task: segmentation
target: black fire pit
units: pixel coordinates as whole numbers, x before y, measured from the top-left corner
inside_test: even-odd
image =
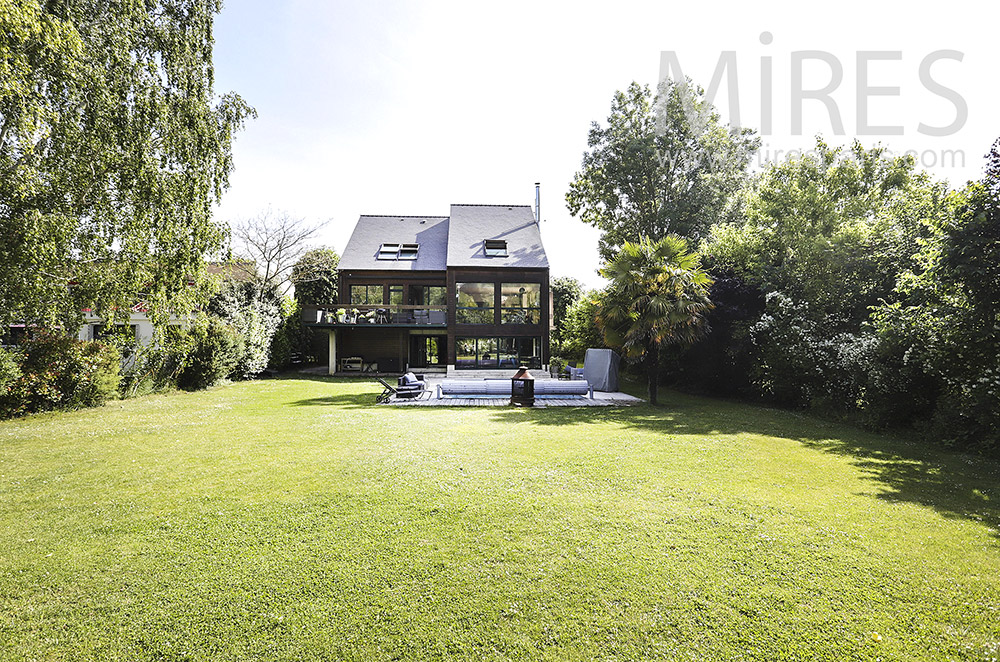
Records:
[[[534,405],[534,379],[526,366],[520,366],[518,371],[512,378],[511,398],[510,404],[514,406],[519,406],[530,407]]]

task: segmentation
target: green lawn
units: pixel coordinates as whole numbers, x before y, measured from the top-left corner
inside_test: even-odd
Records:
[[[374,384],[302,378],[238,384],[205,392],[152,396],[86,411],[42,416],[0,424],[0,660],[542,659],[697,660],[993,660],[1000,658],[1000,464],[868,434],[798,415],[664,392],[662,407],[531,410],[374,407]]]

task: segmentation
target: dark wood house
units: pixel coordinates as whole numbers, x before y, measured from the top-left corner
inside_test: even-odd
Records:
[[[316,326],[328,328],[330,339],[330,373],[359,370],[398,372],[408,369],[435,371],[511,370],[523,365],[539,369],[548,363],[550,320],[549,266],[532,207],[517,205],[451,205],[450,216],[360,216],[339,264],[339,303],[317,312]]]

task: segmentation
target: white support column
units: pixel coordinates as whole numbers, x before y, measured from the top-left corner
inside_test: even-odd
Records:
[[[332,375],[335,374],[337,367],[337,348],[336,329],[332,329],[328,331],[329,343],[329,359],[328,374]]]

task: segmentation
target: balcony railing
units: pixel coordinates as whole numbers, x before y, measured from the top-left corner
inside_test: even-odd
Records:
[[[447,326],[447,305],[362,305],[335,305],[303,308],[303,322],[310,325],[335,326],[391,325],[402,326]],[[344,310],[344,314],[338,314],[339,310]]]

